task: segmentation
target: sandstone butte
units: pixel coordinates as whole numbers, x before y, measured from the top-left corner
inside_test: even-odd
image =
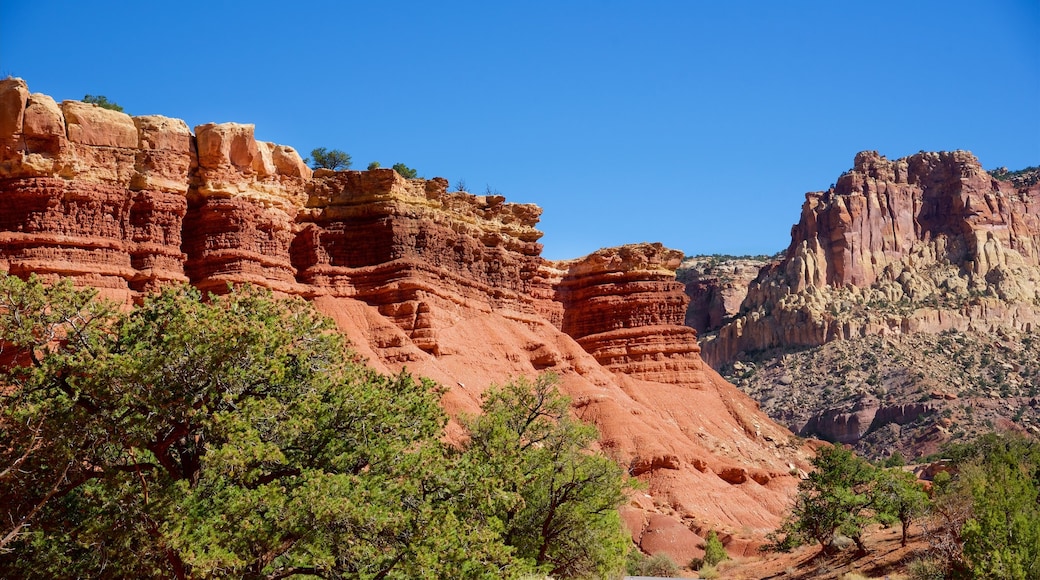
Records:
[[[0,268],[19,276],[68,277],[124,304],[167,284],[189,282],[204,291],[222,292],[229,284],[249,283],[307,299],[333,320],[370,365],[384,372],[408,371],[450,387],[441,402],[450,414],[478,411],[481,393],[491,384],[550,370],[558,373],[576,415],[600,428],[599,447],[645,484],[621,511],[637,543],[648,553],[666,552],[682,564],[701,554],[702,536],[718,529],[734,556],[753,550],[778,523],[807,464],[807,449],[791,445],[791,433],[766,417],[755,402],[728,383],[701,360],[695,331],[683,324],[688,298],[674,274],[683,254],[655,243],[600,250],[582,259],[556,263],[542,258],[537,205],[506,203],[502,196],[448,192],[446,179],[405,179],[389,168],[366,171],[311,171],[292,148],[254,140],[254,126],[232,123],[199,125],[192,133],[183,121],[159,116],[130,116],[72,100],[59,104],[44,94],[31,94],[22,79],[0,81]],[[451,425],[447,437],[460,437],[458,426]]]
[[[923,152],[893,161],[869,150],[856,155],[853,167],[826,191],[808,193],[784,257],[764,266],[749,286],[746,298],[733,318],[701,343],[703,358],[716,368],[734,360],[743,352],[817,346],[833,340],[951,330],[991,332],[1003,328],[1032,333],[1040,320],[1040,183],[1020,184],[995,179],[969,151]]]

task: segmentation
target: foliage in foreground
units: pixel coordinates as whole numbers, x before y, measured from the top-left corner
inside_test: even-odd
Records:
[[[860,553],[866,553],[867,549],[863,541],[863,531],[867,525],[874,522],[890,523],[901,522],[904,546],[911,522],[920,516],[926,506],[927,497],[911,475],[902,473],[897,469],[879,469],[839,445],[821,447],[813,461],[814,469],[799,485],[792,511],[774,538],[773,549],[787,550],[810,540],[819,543],[823,552],[832,552],[832,541],[837,533],[853,539]]]
[[[569,417],[569,401],[556,393],[556,376],[543,373],[533,385],[521,378],[500,388],[492,388],[486,393],[482,415],[467,420],[471,437],[463,457],[463,472],[473,477],[468,483],[480,498],[489,498],[475,511],[491,516],[500,522],[506,543],[516,548],[516,555],[533,562],[539,570],[555,577],[609,578],[621,572],[631,540],[623,527],[617,508],[624,500],[623,471],[615,462],[601,455],[588,453],[586,449],[596,436],[596,428]]]
[[[65,283],[50,286],[5,276],[0,281],[0,374],[0,540],[0,577],[210,577],[501,578],[548,571],[562,577],[606,577],[621,565],[626,547],[617,516],[622,481],[616,464],[582,451],[594,432],[566,416],[567,405],[546,376],[533,386],[519,380],[489,396],[485,415],[473,420],[471,446],[459,451],[439,442],[446,421],[433,386],[405,375],[382,376],[356,362],[331,324],[300,300],[275,300],[269,293],[246,288],[206,300],[190,287],[168,289],[129,312],[119,312]]]
[[[808,539],[818,541],[827,552],[836,533],[847,535],[863,550],[861,531],[868,522],[900,523],[905,547],[910,522],[922,518],[929,549],[908,568],[913,578],[994,578],[1021,580],[1040,578],[1040,441],[1016,433],[993,433],[970,443],[950,446],[941,453],[949,469],[934,476],[933,496],[930,500],[916,484],[912,475],[899,469],[877,469],[839,446],[821,448],[814,462],[816,468],[800,486],[793,510],[774,540],[773,549],[790,549]]]
[[[936,478],[936,500],[928,530],[935,560],[950,577],[1026,579],[1040,578],[1040,451],[1040,442],[1022,435],[1008,433],[987,435],[973,443],[954,446],[943,453],[949,458],[953,477]]]

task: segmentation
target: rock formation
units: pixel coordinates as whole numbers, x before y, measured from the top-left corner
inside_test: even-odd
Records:
[[[763,266],[733,320],[702,337],[702,356],[762,404],[763,409],[798,433],[856,445],[861,453],[878,458],[897,449],[908,458],[935,451],[942,442],[978,433],[994,426],[1032,430],[1040,416],[1028,401],[1040,386],[1022,366],[1035,359],[1029,338],[1040,318],[1040,186],[1033,172],[986,172],[969,152],[921,153],[893,162],[874,152],[858,153],[853,166],[827,191],[807,194],[799,223],[792,228],[792,241],[782,260]]]
[[[921,153],[891,162],[875,152],[858,153],[852,170],[842,175],[831,190],[807,194],[800,222],[792,228],[792,241],[782,261],[763,269],[751,286],[739,316],[702,344],[705,359],[717,367],[746,351],[818,345],[836,339],[877,334],[951,330],[992,330],[1001,327],[1030,331],[1040,320],[1040,183],[1020,187],[989,175],[969,152],[958,151],[943,153]]]
[[[547,370],[556,372],[577,416],[600,427],[599,447],[647,484],[622,511],[637,541],[646,540],[644,549],[686,556],[700,549],[695,544],[707,529],[752,531],[732,540],[734,554],[750,548],[778,523],[806,461],[806,450],[791,443],[790,432],[770,421],[751,399],[726,382],[700,359],[694,330],[682,325],[687,298],[673,276],[682,254],[657,245],[643,244],[601,251],[580,260],[555,263],[541,257],[538,207],[447,190],[445,179],[405,179],[392,170],[311,172],[292,148],[255,141],[251,124],[207,124],[190,131],[182,121],[155,116],[133,117],[70,100],[59,105],[45,95],[31,94],[19,78],[0,82],[0,269],[19,275],[70,276],[80,285],[100,288],[106,296],[128,302],[162,285],[187,281],[205,291],[222,292],[228,285],[247,282],[308,299],[333,319],[371,366],[391,373],[405,368],[449,387],[441,401],[450,414],[479,411],[480,395],[490,384]],[[447,437],[458,438],[460,426],[452,422]],[[653,540],[665,529],[669,542]]]
[[[584,258],[569,263],[557,294],[564,307],[562,330],[573,338],[602,365],[611,370],[644,379],[679,384],[697,383],[701,365],[695,331],[683,325],[688,300],[682,283],[675,281],[675,270],[683,257],[681,252],[667,249],[659,244],[641,244],[597,251]]]
[[[676,279],[686,285],[686,293],[690,298],[690,304],[687,309],[685,323],[700,334],[716,331],[738,314],[741,306],[748,293],[748,287],[768,261],[764,256],[752,257],[731,257],[697,256],[683,260],[676,272]]]

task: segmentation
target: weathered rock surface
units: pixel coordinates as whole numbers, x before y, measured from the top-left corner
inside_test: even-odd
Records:
[[[558,296],[564,307],[562,330],[575,339],[606,368],[643,379],[691,385],[697,384],[702,368],[694,330],[682,325],[688,300],[682,283],[675,281],[675,272],[682,258],[681,252],[667,249],[659,244],[640,244],[596,251],[584,258],[570,262],[559,286]]]
[[[765,267],[750,287],[739,316],[702,342],[703,357],[716,367],[735,359],[738,353],[780,347],[813,346],[837,339],[880,334],[958,330],[1033,329],[1040,320],[1040,184],[1020,187],[989,175],[969,152],[921,153],[891,162],[875,152],[858,153],[852,170],[842,175],[831,190],[807,194],[800,221],[792,230],[792,240],[782,262]]]
[[[699,358],[695,331],[683,325],[687,297],[673,275],[682,255],[659,245],[643,244],[603,250],[580,260],[556,263],[542,259],[537,206],[508,203],[501,197],[448,192],[445,179],[405,179],[392,170],[311,172],[292,148],[255,141],[252,125],[229,124],[196,126],[194,136],[181,121],[159,117],[132,117],[73,101],[57,105],[48,96],[31,94],[20,79],[0,81],[0,267],[20,275],[67,276],[126,301],[164,284],[188,281],[206,291],[221,291],[230,283],[246,282],[305,297],[333,319],[369,364],[385,372],[406,369],[450,387],[441,401],[450,414],[479,411],[480,395],[491,383],[548,370],[558,373],[576,415],[600,427],[600,448],[645,482],[648,499],[638,503],[639,517],[627,517],[636,538],[647,537],[644,548],[683,557],[697,552],[695,529],[750,530],[759,537],[780,521],[808,451],[791,443],[790,432],[770,421],[751,399],[726,382]],[[447,437],[459,437],[459,425],[452,423]]]
[[[768,262],[764,257],[750,257],[720,258],[713,256],[696,256],[683,260],[676,272],[676,278],[685,285],[686,293],[690,298],[690,303],[687,309],[685,323],[700,333],[716,331],[722,326],[739,313],[742,304],[747,295],[749,285],[757,276],[762,267]]]
[[[723,368],[723,375],[761,403],[761,409],[796,433],[852,444],[858,453],[873,459],[883,459],[897,451],[907,459],[933,454],[944,442],[970,439],[995,428],[1040,433],[1040,347],[1033,333],[1001,328],[994,333],[976,331],[879,335],[830,342],[821,346],[786,352],[775,350],[749,355]]]

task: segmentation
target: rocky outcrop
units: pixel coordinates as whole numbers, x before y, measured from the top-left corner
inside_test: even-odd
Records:
[[[969,152],[956,151],[944,153],[921,153],[891,162],[875,152],[858,153],[852,170],[842,175],[830,190],[807,194],[800,221],[792,230],[792,241],[781,263],[765,267],[751,285],[739,316],[701,344],[706,360],[717,367],[736,358],[739,352],[818,345],[831,340],[878,334],[954,330],[1033,329],[1040,319],[1040,184],[1020,188],[990,176]]]
[[[926,402],[883,405],[877,398],[865,396],[858,399],[851,408],[843,407],[827,409],[812,416],[798,433],[804,436],[817,436],[827,441],[852,444],[857,442],[869,432],[889,424],[904,425],[914,421],[924,414],[934,412],[939,408],[938,404]]]
[[[541,246],[537,241],[543,234],[534,228],[542,211],[534,205],[506,203],[502,196],[475,196],[459,192],[447,192],[447,181],[441,178],[426,181],[405,179],[389,168],[368,171],[320,172],[308,185],[308,200],[298,219],[301,230],[291,250],[300,281],[336,296],[356,298],[374,306],[402,329],[425,352],[440,353],[437,335],[457,322],[462,312],[473,308],[520,320],[541,316],[558,325],[563,311],[553,300],[555,272],[540,256]]]
[[[576,415],[600,428],[599,447],[646,484],[638,518],[630,518],[635,537],[647,536],[646,549],[694,554],[696,534],[679,529],[753,530],[759,537],[779,522],[809,453],[791,442],[791,432],[771,422],[750,399],[709,369],[699,357],[695,331],[683,325],[687,297],[673,275],[682,254],[653,243],[602,250],[582,259],[557,264],[541,257],[538,207],[447,190],[445,179],[406,179],[392,170],[311,172],[292,148],[256,141],[251,124],[201,125],[192,133],[183,122],[156,116],[134,117],[71,101],[59,105],[44,95],[30,94],[24,82],[11,78],[0,84],[0,267],[17,275],[71,276],[78,284],[103,288],[107,295],[128,301],[165,284],[187,281],[205,291],[221,292],[230,284],[247,282],[306,298],[332,318],[369,365],[386,372],[408,371],[434,380],[447,387],[441,401],[450,414],[478,412],[482,393],[489,385],[550,370],[558,374]],[[450,423],[446,438],[462,437],[458,423]],[[661,530],[668,530],[666,542],[649,541]]]
[[[184,122],[155,116],[133,119],[125,114],[69,100],[59,106],[47,95],[30,94],[23,81],[10,79],[0,82],[0,102],[4,119],[0,126],[0,173],[3,177],[3,210],[0,214],[0,267],[23,276],[31,271],[45,277],[70,276],[124,298],[127,292],[151,290],[165,283],[187,281],[183,268],[182,221],[186,211],[187,178],[192,156],[192,138]]]
[[[640,244],[596,251],[584,258],[569,263],[559,287],[559,298],[564,308],[562,330],[573,338],[600,363],[611,370],[653,381],[692,384],[701,366],[695,331],[683,325],[688,298],[681,283],[676,281],[674,273],[682,258],[681,252],[667,249],[659,244]]]
[[[700,333],[714,332],[739,313],[741,305],[747,295],[749,286],[768,261],[762,257],[734,257],[696,256],[683,260],[676,272],[676,278],[685,285],[686,293],[690,298],[690,303],[687,309],[685,323]]]
[[[227,123],[196,126],[198,156],[197,169],[191,177],[191,186],[188,192],[189,210],[185,225],[186,272],[194,284],[204,291],[222,291],[228,284],[251,283],[290,293],[305,293],[305,289],[298,285],[290,254],[290,247],[296,235],[295,223],[297,214],[305,199],[305,186],[312,173],[295,151],[288,147],[255,141],[253,125]]]

